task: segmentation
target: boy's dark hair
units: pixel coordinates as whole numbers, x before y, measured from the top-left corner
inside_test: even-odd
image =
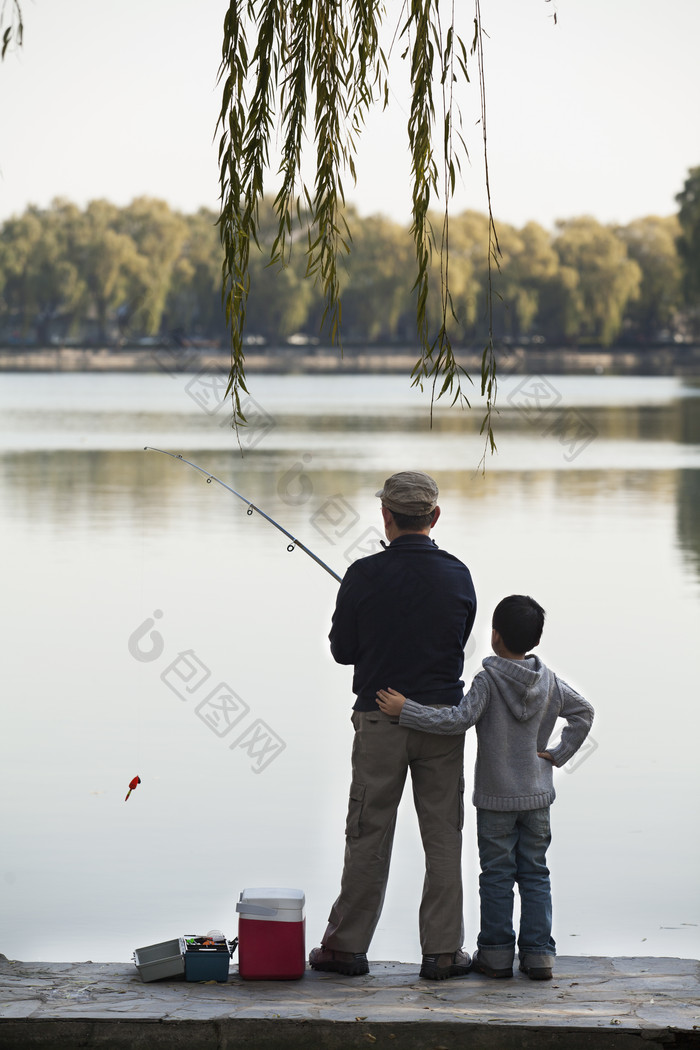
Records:
[[[431,526],[435,514],[434,510],[426,514],[415,516],[408,515],[392,511],[392,515],[397,528],[402,531],[415,529],[418,530],[423,530]]]
[[[543,629],[545,617],[545,610],[531,597],[523,595],[512,595],[503,599],[495,608],[492,620],[492,626],[500,635],[506,648],[512,653],[525,654],[539,643]]]

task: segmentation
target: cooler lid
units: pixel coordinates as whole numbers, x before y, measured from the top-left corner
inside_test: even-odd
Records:
[[[300,911],[305,905],[305,892],[299,889],[275,887],[263,887],[261,888],[247,888],[241,891],[237,908],[238,912],[245,911],[247,905],[270,909],[271,911],[288,910]]]

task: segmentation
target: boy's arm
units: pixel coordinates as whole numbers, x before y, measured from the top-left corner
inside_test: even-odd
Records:
[[[565,765],[581,746],[589,733],[594,717],[594,709],[584,698],[559,678],[557,679],[561,700],[560,717],[566,718],[567,724],[563,731],[558,746],[554,748],[548,748],[545,753],[555,766],[559,767]]]
[[[476,723],[481,716],[488,702],[488,685],[485,675],[479,673],[475,678],[470,688],[457,706],[436,708],[423,705],[409,699],[405,700],[400,710],[399,723],[406,727],[443,735],[456,735],[464,732]]]

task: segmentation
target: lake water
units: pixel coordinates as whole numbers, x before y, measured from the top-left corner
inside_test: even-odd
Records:
[[[443,513],[433,538],[471,566],[480,608],[464,671],[468,679],[488,652],[491,609],[505,593],[530,592],[548,610],[541,657],[593,702],[597,713],[590,743],[557,778],[552,857],[555,934],[561,954],[700,956],[698,793],[700,582],[700,384],[676,379],[505,377],[496,429],[499,450],[481,473],[480,414],[440,407],[430,430],[427,400],[402,377],[250,377],[249,427],[238,446],[217,388],[207,376],[159,375],[1,375],[0,484],[3,529],[2,616],[2,918],[0,950],[10,958],[54,960],[129,960],[135,947],[216,927],[235,933],[235,903],[242,888],[269,885],[299,887],[307,894],[307,947],[318,943],[339,884],[351,744],[351,671],[332,662],[326,640],[337,587],[332,577],[228,492],[182,463],[143,449],[147,444],[179,453],[225,481],[280,522],[337,572],[376,544],[380,519],[375,490],[395,470],[417,467],[436,475]],[[408,791],[400,815],[387,902],[369,957],[415,962],[423,859]],[[466,948],[473,949],[477,930],[477,872],[473,809],[468,805],[464,849]],[[125,804],[128,782],[138,773],[143,782]],[[467,738],[468,780],[475,752],[472,733]]]

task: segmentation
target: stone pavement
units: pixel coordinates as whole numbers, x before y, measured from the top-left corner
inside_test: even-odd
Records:
[[[200,1050],[286,1050],[342,1050],[346,1048],[468,1050],[599,1050],[646,1050],[700,1047],[700,962],[668,958],[609,958],[559,957],[552,982],[535,982],[518,973],[512,980],[493,980],[477,974],[441,982],[420,980],[417,963],[371,962],[371,975],[352,979],[308,970],[302,980],[281,982],[242,981],[233,966],[227,983],[190,983],[178,978],[144,984],[131,963],[53,963],[9,961],[0,955],[0,1048],[10,1050],[49,1046],[61,1048],[97,1047],[103,1050]]]

